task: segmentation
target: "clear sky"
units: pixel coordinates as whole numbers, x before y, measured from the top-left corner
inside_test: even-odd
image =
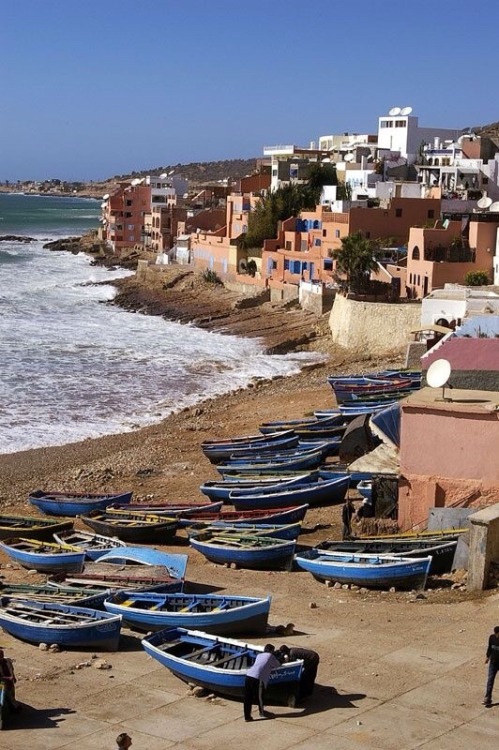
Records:
[[[462,128],[499,121],[498,87],[499,0],[439,0],[359,0],[352,2],[325,0],[153,0],[0,0],[0,180],[35,179],[95,180],[171,164],[262,156],[263,145],[289,144],[308,145],[320,135],[348,132],[377,133],[378,117],[394,106],[411,106],[422,127]]]

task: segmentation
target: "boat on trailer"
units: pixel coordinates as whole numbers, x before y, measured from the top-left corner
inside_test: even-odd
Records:
[[[142,646],[149,655],[185,682],[196,684],[210,691],[227,696],[243,699],[245,678],[249,668],[253,665],[257,655],[263,652],[263,646],[182,628],[174,628],[160,631],[142,640]],[[294,707],[298,697],[300,680],[303,668],[303,660],[292,662],[287,662],[271,672],[265,695],[266,702],[270,704],[282,704]]]

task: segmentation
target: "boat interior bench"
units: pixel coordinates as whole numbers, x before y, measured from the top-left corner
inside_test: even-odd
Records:
[[[218,660],[209,663],[209,667],[218,667],[231,661],[236,661],[238,658],[242,663],[243,657],[247,656],[250,652],[246,650],[242,652],[237,652]],[[238,666],[234,666],[234,669],[238,669],[242,667]]]

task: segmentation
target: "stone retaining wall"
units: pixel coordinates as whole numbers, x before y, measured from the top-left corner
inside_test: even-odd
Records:
[[[420,325],[421,309],[420,304],[396,304],[369,302],[361,302],[348,299],[341,295],[336,295],[329,321],[333,342],[347,349],[354,351],[360,350],[373,355],[383,355],[406,349],[409,338],[409,332]]]

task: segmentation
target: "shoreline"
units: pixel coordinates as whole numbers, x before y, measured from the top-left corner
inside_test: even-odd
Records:
[[[200,446],[203,439],[256,433],[260,422],[276,419],[295,418],[312,413],[314,409],[332,407],[335,403],[326,376],[332,372],[341,373],[356,370],[373,370],[394,362],[368,359],[335,349],[328,334],[327,315],[319,319],[294,307],[264,303],[245,307],[240,296],[205,282],[200,275],[180,267],[174,267],[158,275],[157,283],[140,283],[132,276],[112,282],[118,289],[116,298],[109,303],[140,314],[151,314],[221,333],[262,339],[267,354],[316,351],[323,356],[323,361],[303,366],[298,374],[251,381],[247,387],[198,401],[194,406],[182,408],[156,423],[128,432],[112,434],[56,446],[37,448],[0,455],[0,506],[27,513],[32,512],[26,498],[33,489],[91,491],[133,489],[136,499],[149,498],[192,501],[201,499],[198,486],[207,479],[217,477],[217,472],[203,457]]]

